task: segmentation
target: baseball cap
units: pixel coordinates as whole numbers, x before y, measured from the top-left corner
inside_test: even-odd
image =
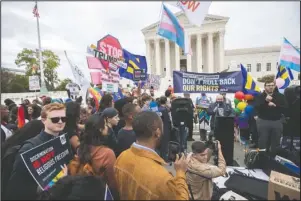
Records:
[[[102,116],[106,117],[107,118],[112,118],[116,116],[117,114],[118,116],[118,111],[114,108],[107,108],[102,112]]]

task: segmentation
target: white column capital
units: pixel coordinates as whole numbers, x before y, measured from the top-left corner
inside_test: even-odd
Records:
[[[207,37],[209,38],[213,38],[213,34],[215,33],[212,32],[207,32]]]
[[[219,37],[224,37],[225,33],[225,30],[221,30],[217,33],[219,33]]]

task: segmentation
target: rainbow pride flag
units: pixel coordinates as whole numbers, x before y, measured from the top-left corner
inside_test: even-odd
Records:
[[[64,173],[62,169],[56,176],[57,177],[53,177],[55,178],[51,180],[53,181],[50,181],[46,187],[45,186],[44,190],[48,190],[50,188],[60,179],[64,176]]]
[[[103,95],[103,93],[99,88],[95,87],[90,87],[88,90],[89,92],[92,96],[95,101],[96,108],[98,111],[99,105],[99,103]]]

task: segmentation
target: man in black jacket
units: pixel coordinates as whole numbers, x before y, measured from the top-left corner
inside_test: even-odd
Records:
[[[211,117],[210,123],[210,127],[211,131],[214,131],[215,128],[218,124],[216,117],[221,116],[228,116],[232,114],[232,106],[224,101],[224,97],[221,95],[217,95],[216,100],[216,102],[210,104],[210,105],[207,111],[208,115],[212,116]]]
[[[287,104],[285,96],[274,90],[275,88],[275,82],[266,82],[264,85],[265,89],[263,93],[256,97],[255,102],[255,109],[258,116],[257,121],[257,127],[259,138],[259,142],[258,144],[260,149],[265,149],[269,150],[273,153],[278,146],[280,146],[280,139],[283,133],[283,125],[281,119],[282,115],[285,115],[287,108]]]
[[[193,115],[192,113],[191,117],[192,118],[187,121],[187,125],[189,130],[189,132],[188,136],[187,141],[195,141],[193,138]],[[184,98],[188,98],[190,102],[191,106],[193,109],[195,108],[193,103],[190,97],[190,94],[189,93],[185,93],[184,96]]]
[[[45,130],[35,137],[30,139],[24,143],[16,157],[10,179],[7,185],[5,195],[5,199],[22,200],[36,200],[38,190],[38,186],[34,179],[29,172],[24,163],[21,157],[21,154],[58,136],[60,132],[64,130],[66,119],[66,112],[64,104],[55,103],[51,103],[43,107],[41,115],[41,119],[45,126]]]

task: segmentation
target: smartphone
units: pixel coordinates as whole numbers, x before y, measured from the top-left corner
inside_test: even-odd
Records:
[[[178,153],[180,158],[181,152],[180,154],[181,149],[180,144],[178,142],[170,141],[168,145],[168,160],[174,162],[175,162],[176,158],[176,156]]]

